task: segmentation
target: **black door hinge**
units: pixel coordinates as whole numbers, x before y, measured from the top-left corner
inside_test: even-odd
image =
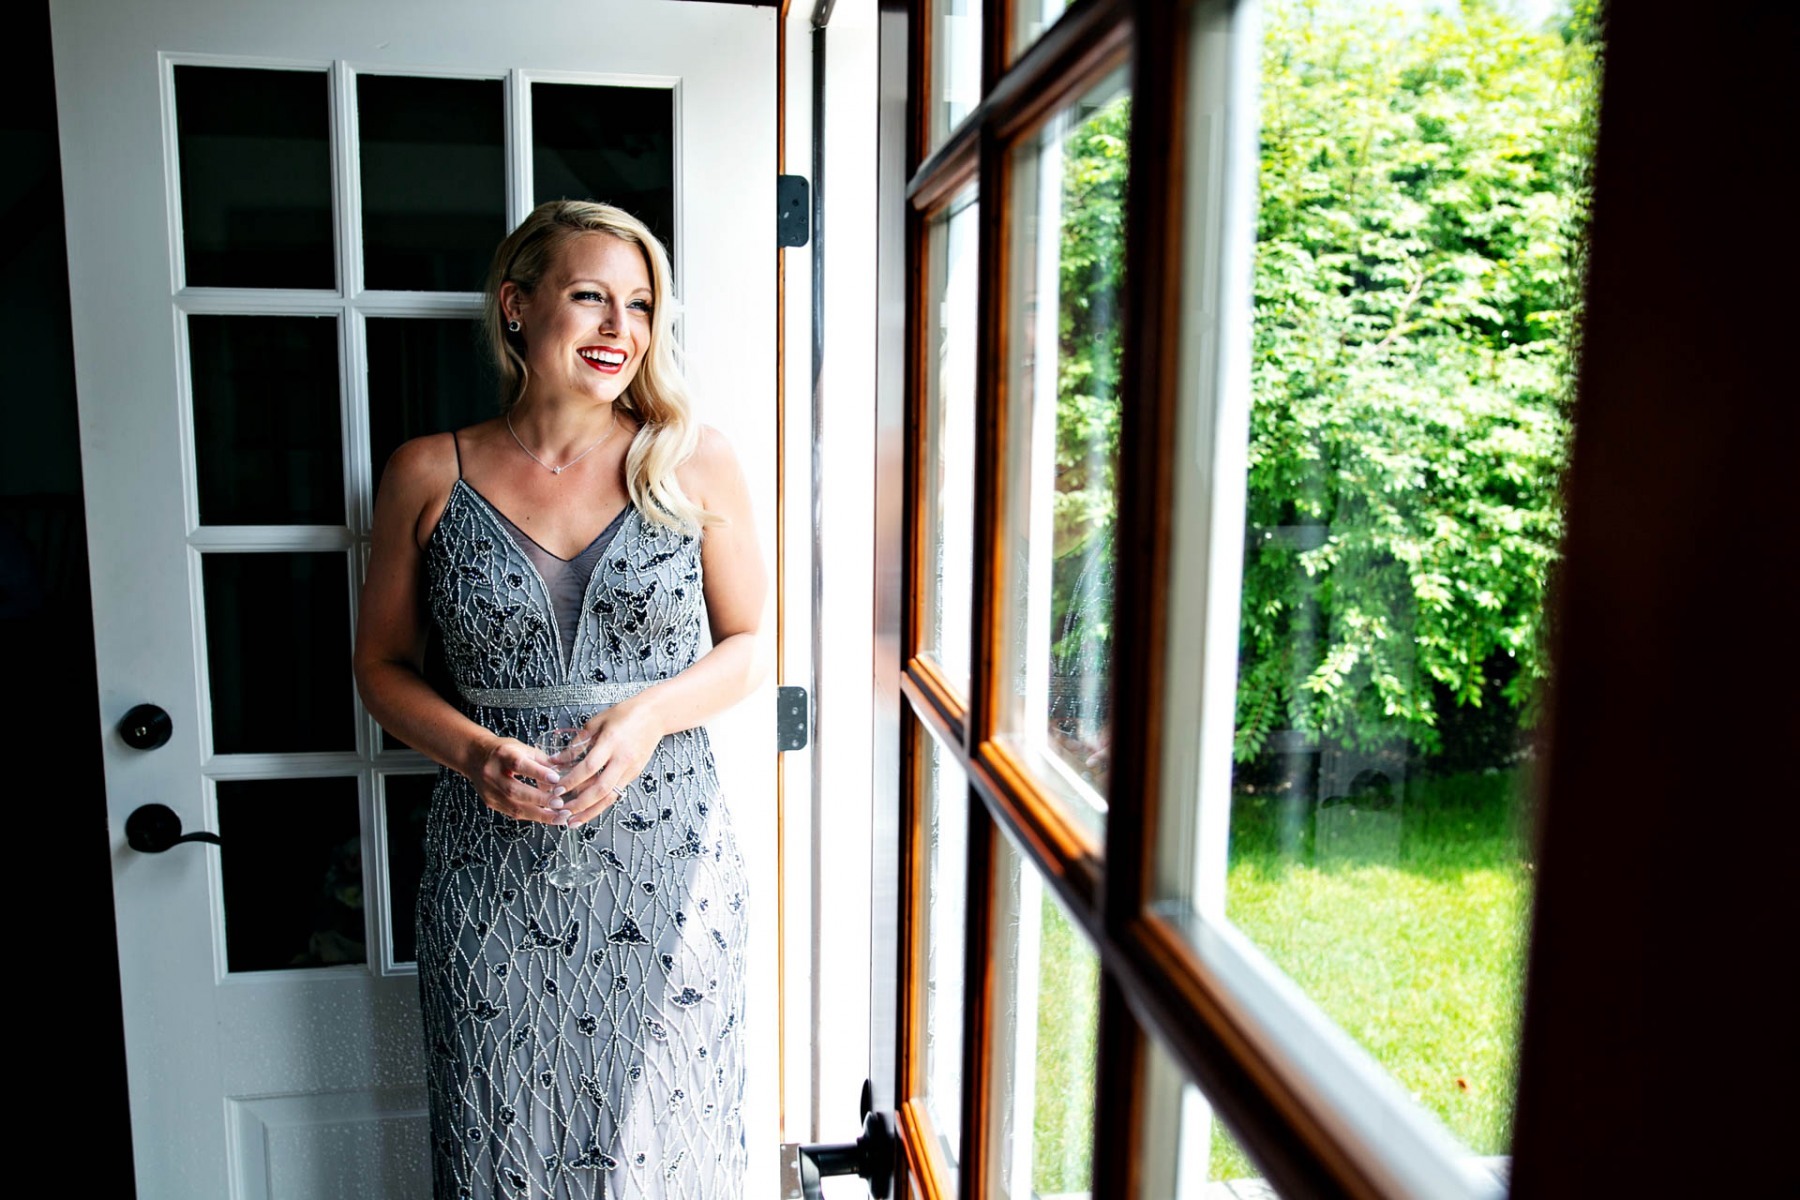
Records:
[[[802,175],[778,175],[777,220],[778,247],[804,247],[810,241],[810,182]]]
[[[778,751],[802,750],[809,742],[809,697],[806,688],[795,686],[782,686],[777,688],[777,735]]]

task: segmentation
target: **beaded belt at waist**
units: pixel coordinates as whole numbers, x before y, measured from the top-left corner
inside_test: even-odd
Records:
[[[532,688],[457,689],[464,700],[473,705],[492,708],[596,707],[618,703],[652,686],[657,681],[619,681],[615,682],[560,685]]]

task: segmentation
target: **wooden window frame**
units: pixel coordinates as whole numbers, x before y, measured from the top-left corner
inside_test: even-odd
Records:
[[[1707,945],[1715,960],[1766,967],[1767,940],[1743,912],[1780,912],[1790,897],[1779,871],[1741,871],[1701,892],[1659,886],[1689,864],[1678,830],[1712,779],[1714,749],[1742,731],[1710,695],[1764,693],[1766,666],[1755,654],[1721,660],[1709,638],[1785,556],[1745,514],[1776,509],[1786,498],[1788,440],[1770,403],[1790,370],[1777,328],[1786,278],[1695,233],[1730,226],[1745,199],[1774,193],[1783,116],[1772,89],[1794,17],[1771,9],[1703,23],[1680,0],[1643,0],[1609,10],[1595,207],[1564,574],[1557,602],[1559,686],[1550,721],[1512,1175],[1513,1195],[1668,1195],[1677,1189],[1758,1191],[1785,1178],[1769,1064],[1794,1042],[1776,987],[1721,991],[1714,976],[1681,959],[1681,947]],[[979,161],[983,211],[979,433],[985,478],[977,490],[976,680],[966,715],[947,705],[897,612],[885,613],[893,660],[876,664],[893,731],[920,720],[947,734],[963,717],[974,800],[970,838],[962,1196],[986,1196],[986,1004],[993,990],[984,948],[995,839],[1003,828],[1093,939],[1102,960],[1099,1105],[1094,1133],[1094,1195],[1138,1196],[1144,1147],[1147,1034],[1154,1034],[1286,1197],[1403,1195],[1369,1140],[1335,1124],[1332,1108],[1255,1036],[1262,1021],[1184,914],[1149,907],[1158,779],[1170,509],[1176,337],[1180,283],[1181,150],[1189,5],[1123,0],[1080,1],[1016,63],[1004,64],[1011,5],[987,0],[983,104],[929,156],[917,123],[923,79],[910,79],[909,112],[904,151],[884,160],[884,214],[906,282],[883,282],[887,311],[916,312],[921,210],[932,206],[949,162]],[[1138,540],[1139,570],[1119,580],[1115,609],[1126,614],[1114,654],[1114,767],[1104,862],[1071,857],[1025,780],[985,769],[992,643],[996,363],[1005,205],[998,145],[1046,103],[1050,79],[1108,26],[1134,24],[1127,284],[1120,520]],[[877,383],[889,436],[919,399],[915,344],[907,344],[904,385]],[[907,537],[878,528],[878,550],[897,571],[917,524],[906,494],[883,512]],[[917,813],[912,762],[901,772],[877,761],[876,794]],[[917,66],[930,34],[900,0],[884,0],[884,31],[904,31]],[[1658,1144],[1674,1096],[1691,1142],[1734,1152],[1672,1156]],[[929,1157],[908,1146],[914,1196],[942,1196]],[[1588,800],[1596,790],[1634,797],[1630,824]],[[895,1049],[909,1069],[921,1012],[909,1005]],[[1689,730],[1648,756],[1630,750],[1672,720]],[[1733,295],[1731,306],[1675,306],[1671,295]],[[1692,170],[1691,146],[1715,143],[1714,172]],[[913,987],[914,937],[900,942],[900,978]],[[1648,505],[1668,519],[1646,534],[1632,524]],[[907,825],[906,870],[916,869],[920,829]],[[1791,726],[1796,700],[1787,688],[1774,715]],[[902,1114],[902,1133],[915,1138],[924,1126]],[[1153,229],[1162,254],[1144,254]]]
[[[1189,29],[1186,8],[1147,0],[1081,0],[1009,65],[1011,3],[986,0],[982,100],[936,147],[929,144],[933,12],[923,5],[910,14],[903,266],[905,312],[901,524],[899,821],[900,913],[896,1104],[910,1188],[917,1197],[941,1197],[947,1170],[922,1102],[926,834],[916,724],[927,726],[960,761],[972,786],[965,936],[964,1074],[961,1195],[986,1195],[994,973],[990,923],[996,838],[1003,829],[1097,948],[1102,970],[1096,1125],[1092,1163],[1096,1195],[1136,1195],[1144,1150],[1147,1029],[1154,1030],[1286,1195],[1378,1195],[1383,1181],[1292,1071],[1256,1039],[1232,989],[1196,956],[1179,922],[1147,910],[1153,884],[1172,503],[1183,241],[1183,105]],[[1122,324],[1119,528],[1130,531],[1119,552],[1139,565],[1115,576],[1113,767],[1104,847],[1031,774],[1019,756],[994,739],[1005,617],[1000,607],[1008,404],[1010,218],[1013,151],[1059,110],[1122,65],[1129,69],[1133,107]],[[974,562],[970,690],[965,702],[921,645],[929,536],[920,500],[929,416],[929,225],[973,181],[979,195]]]

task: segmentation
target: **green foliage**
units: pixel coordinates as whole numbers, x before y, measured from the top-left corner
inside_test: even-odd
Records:
[[[1444,704],[1524,708],[1545,674],[1541,612],[1563,525],[1558,487],[1566,457],[1597,84],[1594,0],[1540,30],[1485,0],[1426,15],[1373,11],[1342,0],[1270,0],[1265,9],[1247,536],[1235,753],[1254,759],[1274,730],[1293,729],[1359,746],[1402,741],[1435,753]],[[1085,111],[1064,138],[1058,308],[1055,535],[1052,614],[1058,675],[1095,675],[1111,654],[1112,536],[1121,399],[1118,387],[1129,97],[1118,96]]]
[[[1130,97],[1121,93],[1090,109],[1071,128],[1063,145],[1059,271],[1052,628],[1058,631],[1053,649],[1058,675],[1100,675],[1110,655],[1112,544],[1120,415],[1121,322],[1118,307],[1122,295]]]
[[[1441,703],[1524,705],[1545,673],[1540,615],[1562,528],[1558,483],[1566,453],[1595,103],[1596,54],[1591,11],[1540,31],[1483,0],[1466,0],[1459,11],[1408,18],[1321,0],[1276,0],[1266,6],[1249,488],[1236,755],[1255,758],[1274,729],[1293,728],[1362,746],[1402,739],[1434,752]]]
[[[1091,1162],[1098,1047],[1099,962],[1093,951],[1046,889],[1042,898],[1034,1093],[1032,1115],[1032,1192],[1044,1196],[1090,1192],[1093,1186]]]

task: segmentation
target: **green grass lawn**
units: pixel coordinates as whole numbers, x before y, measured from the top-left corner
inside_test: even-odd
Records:
[[[1083,935],[1076,931],[1046,888],[1043,896],[1038,1004],[1037,1082],[1033,1116],[1032,1187],[1041,1196],[1091,1190],[1091,1151],[1097,1059],[1099,961]]]
[[[1505,1154],[1510,1147],[1518,1010],[1531,882],[1517,818],[1517,771],[1409,781],[1398,811],[1397,838],[1365,838],[1360,846],[1320,839],[1311,817],[1284,825],[1280,798],[1244,794],[1235,798],[1227,889],[1227,915],[1461,1142],[1480,1154]],[[1097,964],[1091,949],[1045,894],[1039,982],[1037,1088],[1033,1116],[1033,1186],[1041,1195],[1089,1190],[1097,1016]],[[1231,1180],[1260,1174],[1222,1127],[1215,1127],[1209,1177]]]
[[[1249,795],[1235,798],[1226,906],[1230,919],[1461,1141],[1479,1154],[1504,1154],[1510,1149],[1518,1016],[1531,881],[1517,817],[1520,775],[1512,771],[1410,781],[1400,809],[1397,855],[1323,857],[1311,822],[1282,838],[1279,800]],[[1227,1138],[1216,1138],[1211,1167],[1213,1179],[1259,1174]]]

